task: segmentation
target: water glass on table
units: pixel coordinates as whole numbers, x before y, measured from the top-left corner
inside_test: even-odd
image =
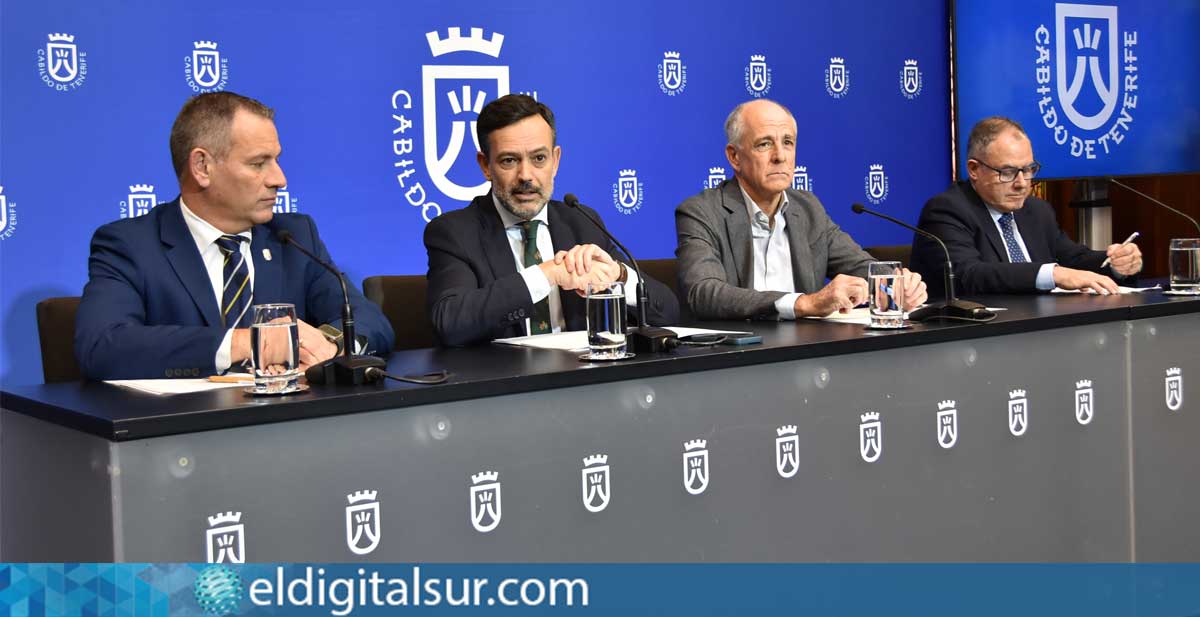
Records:
[[[619,281],[606,285],[588,284],[587,289],[586,305],[587,311],[587,333],[589,353],[582,357],[587,360],[618,360],[631,356],[627,352],[626,317],[626,306],[623,286]]]
[[[255,383],[253,394],[283,394],[299,391],[299,335],[294,304],[276,303],[252,306],[251,349]]]
[[[1171,239],[1169,251],[1169,270],[1171,290],[1176,293],[1192,295],[1200,295],[1200,238],[1190,238],[1188,239]]]
[[[870,327],[876,329],[896,329],[906,327],[904,312],[904,281],[901,261],[882,261],[869,263],[868,276],[870,315]]]

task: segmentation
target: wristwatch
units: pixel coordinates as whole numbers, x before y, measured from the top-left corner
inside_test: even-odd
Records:
[[[318,329],[326,339],[337,346],[338,354],[344,353],[344,338],[341,330],[329,324],[323,324]],[[364,335],[355,335],[355,348],[352,353],[359,354],[367,353],[366,348],[370,340]]]

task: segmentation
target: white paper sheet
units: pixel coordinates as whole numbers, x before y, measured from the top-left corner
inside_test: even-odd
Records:
[[[569,331],[556,333],[497,339],[492,342],[499,344],[541,349],[551,349],[583,352],[588,350],[586,331]],[[681,337],[699,334],[753,334],[745,331],[733,331],[674,326],[675,327],[666,327]]]
[[[1150,287],[1134,287],[1118,286],[1119,292],[1121,294],[1143,293],[1148,291],[1161,289],[1161,285],[1155,285]],[[1055,287],[1050,293],[1059,293],[1068,294],[1087,293],[1093,295],[1097,295],[1097,292],[1090,290],[1086,292],[1079,290],[1069,290]]]
[[[144,392],[161,396],[214,390],[235,387],[245,387],[253,385],[253,377],[248,374],[230,374],[234,376],[245,376],[244,380],[236,383],[224,382],[211,382],[204,378],[190,379],[151,379],[129,380],[108,380],[107,383]]]

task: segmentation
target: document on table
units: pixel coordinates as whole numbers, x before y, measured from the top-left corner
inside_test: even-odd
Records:
[[[843,323],[863,325],[870,325],[870,312],[868,307],[857,307],[846,313],[835,312],[824,317],[810,316],[805,319],[812,319]]]
[[[226,373],[227,376],[244,376],[244,380],[236,382],[211,382],[204,378],[186,379],[146,379],[124,380],[110,380],[106,383],[161,396],[214,390],[235,387],[245,387],[253,385],[253,377],[249,374]]]
[[[1142,293],[1153,290],[1161,290],[1161,284],[1148,287],[1134,287],[1118,286],[1119,292],[1121,294],[1125,294]],[[1098,293],[1089,289],[1087,292],[1079,290],[1069,290],[1055,287],[1051,292],[1052,293],[1074,294],[1081,293],[1088,293],[1094,295]]]
[[[571,351],[588,351],[587,333],[583,331],[568,331],[556,333],[497,339],[493,343],[539,349],[551,349]],[[744,335],[753,334],[749,332],[718,330],[676,326],[665,328],[674,332],[680,337],[709,334]]]

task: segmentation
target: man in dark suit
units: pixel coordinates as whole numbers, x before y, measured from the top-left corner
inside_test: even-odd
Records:
[[[1031,196],[1032,179],[1041,166],[1033,158],[1031,143],[1020,124],[1004,117],[990,117],[975,124],[968,139],[967,166],[969,181],[959,183],[926,202],[917,226],[940,237],[948,245],[960,294],[1005,293],[1027,293],[1058,288],[1117,294],[1118,285],[1108,274],[1127,278],[1141,271],[1142,257],[1136,244],[1108,246],[1106,251],[1095,251],[1073,241],[1058,227],[1053,209],[1046,201]],[[911,266],[926,277],[934,294],[942,295],[945,253],[937,243],[915,234]],[[1109,266],[1101,267],[1106,257],[1111,260]]]
[[[848,311],[868,298],[867,269],[873,258],[831,220],[813,193],[791,189],[798,126],[791,112],[777,102],[761,99],[740,104],[729,114],[725,126],[727,140],[726,155],[737,176],[686,200],[676,208],[677,251],[680,282],[689,309],[700,319],[792,319]],[[920,276],[905,270],[904,304],[909,310],[923,303],[927,294]]]
[[[107,224],[94,233],[89,261],[89,275],[77,316],[75,351],[84,376],[94,379],[113,379],[209,376],[236,367],[250,358],[250,305],[281,302],[295,304],[299,325],[301,369],[332,357],[338,352],[342,296],[339,278],[275,238],[276,230],[288,230],[296,241],[327,261],[331,260],[310,217],[297,214],[273,214],[276,191],[287,183],[277,160],[281,150],[271,110],[259,102],[227,91],[195,96],[184,105],[171,130],[170,145],[181,196],[143,216]],[[378,307],[367,301],[357,289],[349,287],[358,333],[365,336],[366,350],[386,356],[393,348],[393,332]],[[323,332],[310,324],[328,326]]]
[[[474,199],[466,208],[443,214],[428,224],[424,237],[429,262],[427,305],[437,339],[444,345],[461,346],[502,338],[557,331],[586,329],[585,302],[581,296],[589,283],[603,286],[617,280],[625,283],[627,304],[635,307],[637,272],[612,258],[613,246],[582,213],[550,198],[561,155],[556,139],[554,116],[547,106],[526,95],[506,95],[486,105],[477,120],[478,164],[492,186],[490,192]],[[650,299],[646,318],[656,326],[678,322],[679,304],[668,287],[648,277],[646,282]],[[595,211],[579,206],[598,221]]]

